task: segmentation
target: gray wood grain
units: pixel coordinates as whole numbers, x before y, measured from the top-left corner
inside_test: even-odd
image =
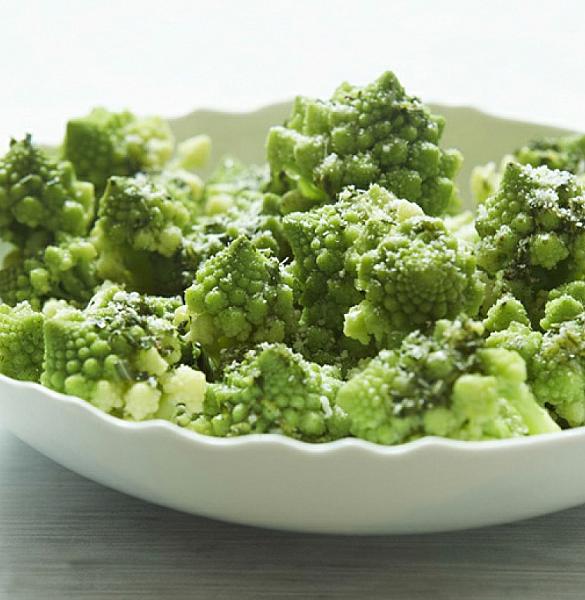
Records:
[[[334,537],[285,533],[236,526],[182,514],[138,501],[90,482],[49,461],[0,428],[0,598],[14,600],[93,600],[114,598],[150,600],[184,598],[258,600],[277,598],[318,599],[386,598],[416,600],[582,599],[585,595],[585,551],[584,540],[585,507],[511,525],[457,533],[409,537]]]

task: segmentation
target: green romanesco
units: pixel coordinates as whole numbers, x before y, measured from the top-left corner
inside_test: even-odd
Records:
[[[406,337],[398,349],[384,350],[362,370],[358,370],[339,390],[336,402],[350,417],[352,435],[380,444],[396,444],[427,435],[433,435],[469,440],[496,439],[556,431],[560,429],[544,409],[537,404],[526,383],[526,369],[523,359],[515,352],[501,348],[486,348],[483,325],[465,318],[452,321],[442,320],[437,323],[432,334],[428,336],[416,331]]]
[[[291,272],[294,278],[297,300],[302,307],[300,326],[295,345],[304,355],[319,362],[344,362],[363,355],[365,350],[361,344],[344,336],[343,332],[345,315],[351,307],[358,304],[363,298],[363,293],[356,286],[357,269],[356,262],[363,253],[376,246],[379,239],[396,227],[398,223],[412,216],[424,214],[416,204],[396,199],[390,192],[374,184],[366,193],[349,187],[341,193],[337,203],[324,205],[305,212],[297,212],[286,215],[283,221],[285,235],[292,249],[294,260],[291,266]]]
[[[151,175],[139,174],[133,177],[111,177],[100,203],[98,217],[92,236],[99,253],[98,272],[102,278],[126,284],[132,289],[142,292],[169,295],[182,292],[186,284],[182,272],[189,269],[189,259],[183,235],[190,229],[200,198],[197,191],[192,189],[179,173]]]
[[[349,419],[333,402],[341,383],[338,372],[332,367],[319,365],[307,361],[301,356],[282,344],[262,344],[247,353],[241,363],[234,363],[226,369],[224,381],[208,385],[202,414],[192,420],[189,415],[179,415],[177,422],[198,432],[221,437],[258,433],[281,433],[290,437],[312,442],[328,441],[347,436],[349,432]]]
[[[506,155],[501,161],[499,169],[493,161],[485,165],[475,167],[472,172],[471,185],[473,195],[479,203],[483,202],[497,190],[507,164],[514,162],[524,165],[530,165],[534,167],[545,166],[551,169],[567,171],[575,175],[580,179],[585,178],[585,135],[571,135],[554,138],[542,138],[534,140],[521,147],[512,154]]]
[[[155,417],[170,418],[181,404],[184,409],[195,413],[201,410],[205,388],[205,376],[181,363],[189,351],[183,332],[174,325],[175,313],[181,306],[180,298],[165,298],[141,295],[135,292],[127,292],[116,286],[109,284],[100,289],[84,311],[58,305],[47,318],[44,326],[45,356],[41,382],[54,390],[83,398],[107,413],[137,421]]]
[[[537,168],[510,163],[507,167],[499,191],[479,207],[476,224],[480,239],[477,250],[478,265],[493,277],[500,275],[511,293],[527,307],[531,318],[538,319],[543,301],[547,291],[559,285],[585,276],[585,192],[574,176],[566,172],[551,170],[544,166]]]
[[[387,72],[373,83],[361,88],[344,83],[334,93],[330,100],[324,101],[298,97],[285,127],[272,127],[268,135],[267,152],[271,173],[271,189],[277,193],[292,192],[316,204],[335,201],[336,195],[345,187],[351,185],[366,190],[371,184],[376,183],[403,198],[419,204],[427,214],[438,215],[445,213],[457,200],[457,192],[453,180],[461,165],[461,156],[458,151],[440,149],[439,144],[444,125],[444,118],[431,113],[418,99],[407,94],[393,73]]]
[[[389,233],[372,249],[360,256],[357,265],[357,287],[364,292],[364,299],[346,313],[344,331],[345,335],[366,344],[374,338],[379,347],[392,345],[406,333],[434,321],[445,318],[453,318],[463,311],[471,315],[476,314],[483,299],[484,286],[477,273],[475,259],[467,244],[448,232],[442,219],[425,216],[417,216],[407,219]]]
[[[59,233],[81,236],[86,234],[93,220],[94,214],[94,193],[92,184],[77,181],[71,162],[53,160],[48,154],[33,143],[30,135],[19,141],[12,140],[7,154],[0,159],[0,237],[3,241],[12,243],[25,254],[32,254],[54,239],[55,235]]]
[[[117,113],[110,112],[103,108],[96,108],[85,117],[74,119],[68,122],[63,148],[64,155],[74,166],[79,177],[94,184],[97,192],[102,193],[109,176],[130,176],[142,171],[156,170],[162,168],[170,159],[174,150],[174,139],[167,122],[159,117],[137,117],[128,111]]]
[[[296,322],[296,314],[293,304],[293,293],[290,275],[270,252],[258,249],[246,237],[242,236],[201,265],[196,274],[194,284],[185,291],[185,300],[192,319],[192,340],[200,343],[210,354],[216,354],[225,349],[244,348],[248,345],[261,342],[282,342],[286,340]]]
[[[12,306],[27,300],[35,310],[40,310],[45,302],[50,299],[63,299],[77,306],[83,307],[90,299],[101,281],[97,274],[96,264],[97,250],[88,239],[59,235],[56,242],[39,251],[35,255],[19,260],[10,266],[0,270],[0,300]]]
[[[516,319],[505,328],[493,332],[487,340],[487,345],[491,347],[501,347],[517,351],[525,359],[528,369],[528,381],[538,401],[569,426],[579,426],[585,423],[585,281],[573,282],[551,291],[540,324],[543,332],[534,330]]]
[[[9,377],[20,380],[38,382],[40,377],[43,359],[43,326],[44,318],[42,314],[32,310],[29,304],[25,302],[13,307],[0,303],[0,373]]]

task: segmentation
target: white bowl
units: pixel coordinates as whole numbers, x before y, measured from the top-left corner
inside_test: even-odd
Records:
[[[585,428],[528,438],[488,442],[460,442],[429,437],[397,447],[383,447],[352,438],[322,445],[305,444],[277,435],[255,435],[234,439],[216,439],[189,432],[162,421],[130,423],[105,415],[84,401],[55,393],[35,384],[16,382],[0,375],[0,423],[25,442],[67,468],[103,484],[140,498],[187,512],[245,524],[302,531],[336,533],[418,533],[482,526],[535,516],[585,502],[585,479],[578,476],[585,453]],[[504,120],[467,108],[438,106],[433,108],[447,117],[446,143],[461,148],[468,162],[462,176],[466,182],[471,166],[499,157],[534,136],[565,133],[557,129]],[[289,103],[268,107],[251,114],[228,114],[200,111],[172,123],[179,139],[204,131],[213,137],[216,157],[228,151],[247,161],[262,161],[265,132],[271,124],[281,122],[288,111]]]

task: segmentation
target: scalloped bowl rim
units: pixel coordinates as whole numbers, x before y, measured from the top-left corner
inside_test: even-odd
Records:
[[[148,430],[162,430],[190,441],[195,445],[203,445],[211,447],[236,448],[247,446],[278,445],[304,454],[319,455],[329,454],[350,449],[379,456],[394,456],[412,453],[420,450],[449,449],[464,452],[487,452],[537,444],[553,444],[565,439],[585,436],[585,427],[578,427],[557,432],[494,440],[473,441],[459,440],[434,436],[427,436],[397,445],[384,445],[356,438],[349,437],[330,442],[316,443],[303,442],[278,433],[254,434],[228,438],[220,438],[206,435],[184,428],[162,419],[152,419],[139,422],[129,421],[107,414],[81,398],[60,393],[37,383],[16,380],[0,374],[0,384],[26,389],[35,390],[53,401],[72,406],[113,427],[125,430],[128,434]]]

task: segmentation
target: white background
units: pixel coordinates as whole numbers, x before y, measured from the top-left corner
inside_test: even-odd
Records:
[[[0,143],[28,129],[42,142],[58,142],[68,116],[81,114],[96,105],[174,116],[205,106],[241,110],[300,94],[311,95],[328,94],[342,79],[365,84],[387,68],[394,69],[409,91],[426,99],[479,106],[494,112],[585,130],[585,34],[585,2],[579,0],[548,2],[485,1],[359,0],[337,2],[313,0],[266,0],[190,2],[185,0],[21,1],[0,0],[0,109]]]

